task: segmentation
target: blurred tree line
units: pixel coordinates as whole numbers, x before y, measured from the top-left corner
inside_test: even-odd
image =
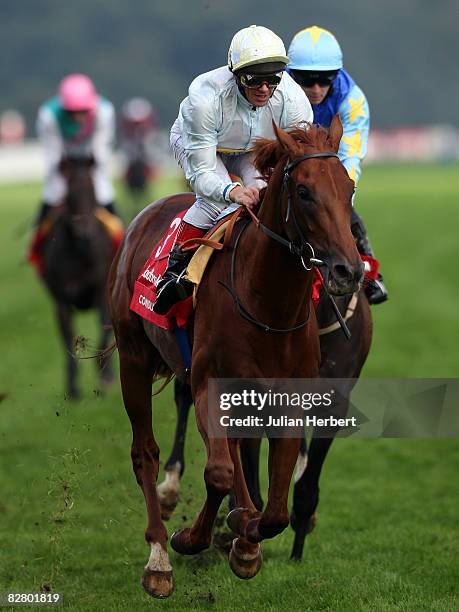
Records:
[[[186,96],[188,84],[196,75],[224,64],[232,35],[239,29],[253,23],[271,28],[283,38],[286,46],[299,29],[316,24],[334,32],[342,46],[346,68],[365,91],[370,103],[373,127],[388,127],[404,124],[449,123],[459,126],[459,81],[457,67],[459,56],[459,3],[455,0],[308,0],[293,0],[275,3],[259,0],[80,0],[73,2],[62,0],[0,0],[0,37],[2,48],[0,79],[2,86],[0,109],[17,108],[26,115],[30,135],[38,105],[54,93],[60,79],[69,72],[82,71],[93,77],[99,91],[113,101],[118,109],[127,98],[138,95],[147,97],[157,109],[161,126],[168,127],[175,119],[180,101]]]

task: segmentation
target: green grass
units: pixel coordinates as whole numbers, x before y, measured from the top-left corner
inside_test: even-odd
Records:
[[[35,210],[39,197],[39,185],[0,186],[1,278],[3,291],[0,303],[2,359],[0,365],[0,586],[0,591],[37,591],[45,585],[63,593],[68,610],[206,610],[452,610],[457,609],[457,529],[459,446],[455,440],[336,440],[323,471],[318,529],[308,539],[303,563],[288,562],[292,536],[291,530],[263,544],[264,564],[259,576],[246,583],[233,576],[223,555],[214,549],[191,559],[171,553],[177,589],[168,601],[151,600],[140,588],[139,580],[149,552],[143,540],[146,509],[129,463],[130,427],[121,402],[118,383],[104,398],[97,394],[94,362],[81,362],[84,399],[77,404],[63,399],[63,356],[48,295],[24,260],[27,237],[22,231]],[[373,347],[363,375],[374,377],[456,377],[459,361],[456,343],[458,335],[457,237],[459,178],[458,166],[368,167],[359,187],[357,207],[366,222],[391,294],[389,303],[374,308],[375,332]],[[168,527],[169,532],[194,518],[204,498],[203,471],[205,452],[191,415],[186,451],[187,463],[182,500]],[[169,388],[155,403],[155,431],[165,459],[171,445],[175,413]],[[78,316],[78,331],[96,343],[96,316],[88,314]],[[151,197],[176,190],[174,182],[162,181]]]

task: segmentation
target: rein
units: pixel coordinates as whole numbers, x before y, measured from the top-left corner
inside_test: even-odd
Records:
[[[291,213],[295,227],[300,237],[300,244],[298,245],[273,231],[263,224],[253,212],[247,207],[247,211],[257,227],[263,231],[267,236],[286,247],[290,253],[299,257],[303,267],[308,273],[315,266],[327,265],[323,261],[315,257],[314,249],[304,236],[298,223],[290,188],[291,180],[290,173],[303,161],[313,158],[327,158],[332,157],[339,158],[335,152],[326,151],[306,154],[286,164],[284,168],[284,174],[282,186],[282,191],[287,190],[288,194],[287,212],[285,221],[288,222]],[[247,222],[242,228],[236,239],[231,264],[230,285],[218,280],[229,292],[233,299],[240,315],[253,324],[267,332],[278,333],[287,333],[301,329],[309,322],[310,314],[310,305],[306,320],[297,326],[281,329],[272,327],[260,321],[249,312],[241,302],[235,288],[235,267],[237,247],[242,234],[249,227]],[[326,292],[331,302],[339,323],[348,339],[350,338],[350,332],[333,298],[324,285]],[[309,260],[306,265],[304,258],[304,251],[306,247],[310,252]]]
[[[237,248],[241,237],[244,232],[249,227],[250,220],[247,219],[241,230],[237,236],[235,243],[231,262],[230,279],[230,285],[220,280],[217,282],[227,289],[233,299],[239,314],[246,320],[267,332],[278,333],[286,333],[298,330],[304,327],[309,321],[311,305],[309,303],[309,308],[308,315],[305,321],[298,325],[290,328],[275,328],[263,323],[253,316],[241,302],[239,297],[235,289],[235,269]]]

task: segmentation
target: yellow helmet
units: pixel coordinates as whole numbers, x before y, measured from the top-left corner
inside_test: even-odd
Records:
[[[284,45],[281,39],[272,31],[262,26],[252,25],[237,32],[234,36],[230,45],[228,56],[228,66],[231,71],[235,72],[251,65],[273,62],[278,62],[285,65],[289,62]]]

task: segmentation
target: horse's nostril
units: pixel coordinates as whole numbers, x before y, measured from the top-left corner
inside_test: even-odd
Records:
[[[351,281],[354,277],[354,271],[349,265],[345,264],[336,264],[333,269],[333,274],[336,280],[343,282],[347,282]]]

